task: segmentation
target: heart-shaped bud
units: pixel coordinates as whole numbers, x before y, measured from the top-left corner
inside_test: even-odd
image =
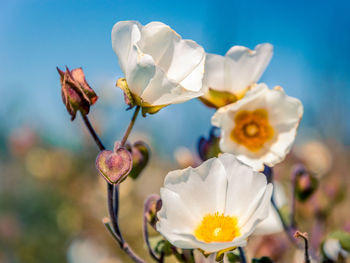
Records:
[[[96,159],[96,167],[99,172],[109,183],[114,184],[118,184],[125,180],[131,170],[132,166],[132,157],[130,153],[125,147],[114,148],[114,151],[104,150],[99,153]]]
[[[129,175],[132,179],[137,179],[138,177],[146,166],[148,162],[149,158],[149,149],[147,145],[143,142],[141,141],[137,141],[130,149],[130,150],[132,154],[132,161],[133,159],[132,169]]]
[[[217,157],[220,152],[219,144],[220,136],[216,134],[219,128],[213,127],[210,131],[208,140],[207,138],[201,137],[198,142],[198,151],[200,158],[204,161],[213,157]]]

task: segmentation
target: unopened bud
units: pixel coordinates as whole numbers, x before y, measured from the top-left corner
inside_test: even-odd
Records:
[[[90,106],[96,102],[98,98],[93,89],[89,85],[86,80],[82,68],[77,68],[70,71],[66,66],[66,71],[62,71],[57,67],[58,72],[60,76],[61,88],[62,86],[61,92],[63,101],[70,115],[72,120],[74,120],[77,111],[81,111],[85,115],[89,113]]]
[[[132,179],[137,179],[138,177],[146,166],[148,162],[149,158],[149,149],[147,145],[143,142],[141,141],[137,141],[139,142],[134,143],[130,150],[132,155],[132,169],[129,175]]]
[[[298,197],[299,201],[303,202],[309,199],[316,190],[318,186],[318,181],[315,176],[305,170],[302,166],[297,166],[294,172],[295,173],[296,187],[296,196]]]
[[[162,205],[162,202],[159,196],[154,194],[152,195],[151,195],[145,200],[144,207],[144,217],[147,221],[149,225],[156,229],[156,224],[158,220],[157,217],[157,212],[161,209]]]
[[[216,134],[217,128],[213,127],[210,131],[208,140],[207,138],[201,137],[198,142],[198,151],[200,158],[204,161],[213,157],[217,157],[221,151],[220,152],[219,143],[220,139],[219,135]]]
[[[122,147],[115,147],[114,151],[104,150],[99,153],[96,159],[96,167],[99,172],[109,183],[114,184],[118,184],[125,180],[131,170],[132,166],[132,157],[130,153],[126,148]],[[120,144],[115,144],[118,145]]]

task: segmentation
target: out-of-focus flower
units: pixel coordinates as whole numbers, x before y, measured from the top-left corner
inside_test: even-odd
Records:
[[[67,254],[67,258],[69,263],[97,263],[101,262],[107,258],[108,258],[108,253],[104,248],[103,246],[99,244],[95,241],[89,238],[77,238],[72,241],[68,249]]]
[[[331,169],[333,161],[333,158],[331,153],[327,146],[321,141],[311,140],[296,148],[295,153],[304,163],[307,169],[318,176],[321,177],[327,173]]]
[[[169,172],[165,179],[164,186],[161,190],[162,207],[158,214],[157,230],[173,245],[180,248],[199,248],[207,252],[211,253],[246,245],[248,237],[254,232],[257,224],[267,217],[272,191],[272,184],[267,184],[266,178],[263,174],[256,172],[248,166],[237,160],[233,154],[222,154],[217,158],[213,158],[206,161],[197,168],[190,168]]]
[[[113,151],[107,150],[101,151],[98,155],[95,163],[96,167],[99,172],[108,182],[112,184],[116,184],[120,183],[127,178],[132,168],[132,157],[129,151],[124,147],[120,147],[120,143],[118,141],[115,146]]]
[[[219,133],[219,129],[215,127],[212,127],[209,134],[209,138],[207,139],[203,136],[199,138],[198,143],[198,153],[201,159],[204,161],[211,158],[216,157],[221,153],[219,146],[220,136],[218,135]]]
[[[284,231],[282,223],[280,218],[277,212],[271,203],[270,204],[268,216],[268,217],[258,224],[254,233],[254,235],[266,235],[279,233]],[[286,205],[287,203],[287,198],[285,193],[281,184],[275,181],[274,184],[274,193],[273,193],[276,204],[279,209]]]
[[[176,161],[181,168],[186,168],[190,166],[195,167],[200,163],[200,160],[186,147],[182,147],[184,146],[180,147],[179,147],[175,150],[174,157]]]
[[[271,58],[273,53],[273,47],[271,44],[265,43],[256,46],[254,51],[242,46],[234,46],[223,56],[212,54],[206,54],[205,72],[203,80],[203,84],[205,89],[205,95],[200,98],[203,103],[210,107],[218,108],[234,102],[242,98],[248,89],[255,85],[263,73]]]
[[[325,240],[322,246],[322,250],[327,259],[333,260],[334,262],[338,262],[339,258],[345,259],[350,254],[344,249],[343,249],[339,240],[334,238],[329,238]]]
[[[282,234],[280,235],[270,235],[260,236],[262,237],[257,240],[259,242],[254,242],[253,244],[254,246],[249,248],[253,249],[252,250],[255,258],[268,257],[275,262],[280,262],[281,258],[283,258],[285,252],[290,248],[290,244],[289,240],[285,238],[286,237]],[[302,262],[301,260],[299,263]]]
[[[141,106],[143,114],[156,112],[167,105],[184,102],[190,99],[203,95],[202,88],[202,81],[204,72],[205,56],[204,49],[192,40],[184,40],[173,30],[168,26],[160,22],[152,22],[144,26],[135,21],[122,21],[115,24],[112,31],[112,45],[114,50],[118,57],[119,63],[126,78],[118,79],[117,86],[124,91],[126,102],[130,107],[137,105]]]
[[[73,121],[78,110],[82,112],[82,114],[88,114],[89,112],[90,106],[96,102],[98,98],[93,89],[89,85],[86,80],[82,68],[77,68],[70,71],[66,66],[66,71],[62,71],[57,67],[58,72],[60,76],[61,86],[62,87],[61,92],[63,101]]]
[[[303,107],[301,103],[298,99],[287,96],[281,87],[277,87],[271,90],[264,84],[260,84],[246,93],[246,96],[235,103],[222,107],[213,115],[212,120],[213,125],[221,128],[221,132],[220,147],[221,151],[235,154],[238,159],[258,170],[264,170],[264,164],[271,167],[282,161],[290,150],[295,138],[299,123],[303,114]]]

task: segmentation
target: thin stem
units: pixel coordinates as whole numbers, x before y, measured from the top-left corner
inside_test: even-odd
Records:
[[[145,263],[129,246],[125,241],[121,233],[118,221],[119,194],[118,186],[107,183],[107,189],[108,195],[107,197],[108,209],[112,225],[112,229],[109,224],[110,223],[105,223],[105,225],[108,230],[112,235],[118,243],[121,249],[125,251],[134,262],[139,263]],[[87,116],[82,113],[80,113],[86,126],[98,147],[102,152],[105,148],[95,131],[90,122]],[[137,114],[140,109],[136,109],[132,120],[128,128],[127,132],[124,136],[125,142],[129,134],[136,119]]]
[[[294,229],[290,228],[284,219],[275,201],[274,192],[276,191],[273,191],[272,195],[271,202],[279,217],[281,221],[284,231],[287,235],[292,244],[293,244],[297,247],[299,247],[293,235]],[[273,169],[272,167],[269,171],[269,173],[270,179],[273,184],[274,181],[274,176]]]
[[[137,106],[135,110],[131,120],[127,129],[123,137],[121,142],[121,146],[125,146],[123,145],[125,144],[130,133],[134,125],[138,114],[140,110],[140,106]]]
[[[305,233],[301,233],[300,231],[296,231],[294,235],[295,238],[302,238],[304,241],[304,263],[308,263],[312,262],[310,260],[309,252],[308,239],[308,235],[305,231]]]
[[[281,221],[284,231],[287,235],[292,244],[296,245],[295,246],[300,248],[294,238],[293,233],[294,229],[290,228],[285,221],[282,214],[281,213],[275,202],[274,197],[272,197],[271,202]]]
[[[291,228],[296,228],[295,214],[296,208],[296,192],[297,174],[295,173],[293,173],[292,178],[292,202],[291,207],[290,220],[290,224]]]
[[[90,122],[86,114],[81,113],[81,115],[86,126],[94,140],[100,150],[101,151],[105,150],[105,148],[95,131]]]
[[[240,255],[241,263],[246,263],[247,262],[246,258],[245,253],[242,247],[238,247],[238,248]]]
[[[115,207],[116,207],[114,203],[115,199],[114,198],[115,194],[114,190],[115,186],[111,184],[107,183],[107,197],[108,209],[111,220],[112,225],[114,230],[118,236],[122,243],[124,243],[125,242],[121,233],[118,221],[118,214],[115,209]]]
[[[148,222],[147,213],[151,202],[155,200],[156,198],[158,199],[159,197],[155,195],[151,195],[151,196],[147,198],[144,204],[143,217],[143,231],[144,239],[148,249],[149,253],[154,260],[160,263],[162,263],[164,259],[164,255],[161,255],[159,258],[156,254],[152,248],[149,241],[148,224]]]

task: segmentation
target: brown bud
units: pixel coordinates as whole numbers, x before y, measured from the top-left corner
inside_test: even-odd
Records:
[[[99,172],[109,183],[114,184],[118,184],[125,180],[131,170],[132,166],[132,157],[130,153],[126,148],[122,147],[115,147],[114,151],[105,150],[100,152],[96,159],[96,167]]]
[[[84,115],[89,113],[90,106],[96,102],[98,98],[93,89],[89,85],[86,80],[82,68],[77,68],[70,71],[66,66],[66,71],[62,71],[57,67],[58,72],[60,76],[61,87],[62,87],[61,91],[63,102],[66,106],[67,110],[71,116],[71,119],[74,120],[77,111],[80,110]]]

